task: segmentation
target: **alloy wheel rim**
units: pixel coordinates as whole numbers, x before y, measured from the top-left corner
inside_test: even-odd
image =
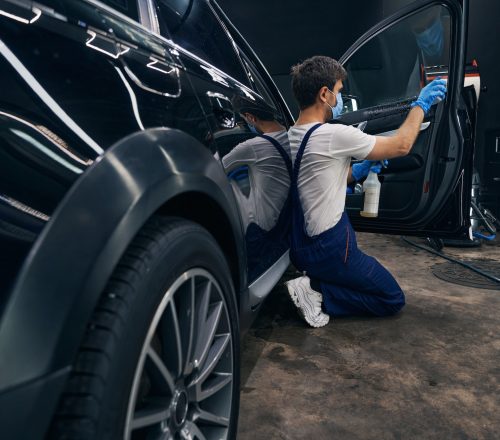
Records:
[[[197,268],[188,270],[179,277],[165,293],[150,324],[137,365],[130,394],[124,434],[125,440],[206,440],[227,438],[232,404],[234,364],[231,329],[226,301],[219,285],[213,276],[205,269]]]

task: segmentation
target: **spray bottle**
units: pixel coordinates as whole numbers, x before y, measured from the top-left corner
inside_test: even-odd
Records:
[[[366,179],[363,184],[364,200],[364,207],[360,214],[361,216],[366,217],[378,217],[378,210],[381,184],[380,184],[377,173],[370,171]]]

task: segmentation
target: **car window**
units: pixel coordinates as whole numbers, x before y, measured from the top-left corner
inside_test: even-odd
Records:
[[[251,84],[253,88],[266,102],[270,107],[276,108],[276,104],[272,97],[272,94],[268,90],[263,79],[261,77],[257,69],[249,59],[244,55],[242,55],[243,62],[248,72]]]
[[[137,5],[137,0],[99,0],[103,3],[111,7],[115,10],[125,15],[126,15],[134,20],[139,21],[139,17]]]
[[[283,124],[287,125],[287,119],[284,114],[282,108],[277,100],[277,98],[269,88],[265,79],[260,72],[261,71],[252,60],[251,58],[247,56],[244,52],[240,52],[241,59],[242,59],[246,69],[247,69],[251,84],[254,90],[259,94],[270,109],[272,109],[276,120]]]
[[[177,44],[208,62],[244,84],[248,84],[248,80],[239,59],[233,42],[217,17],[205,0],[155,0],[158,18],[162,35],[173,40]]]
[[[344,64],[348,77],[344,82],[344,88],[342,92],[344,103],[344,112],[348,112],[409,99],[417,95],[422,87],[438,74],[447,78],[450,55],[450,16],[447,7],[440,5],[424,9],[404,19],[375,36],[365,44]]]

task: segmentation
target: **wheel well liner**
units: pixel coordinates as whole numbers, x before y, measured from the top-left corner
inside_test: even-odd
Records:
[[[236,244],[231,234],[226,233],[232,228],[225,212],[213,199],[202,193],[198,192],[187,192],[174,197],[164,204],[157,212],[159,215],[173,215],[190,220],[199,224],[209,231],[215,238],[225,255],[232,274],[232,277],[236,292],[245,287],[240,285],[238,261],[238,252]],[[240,299],[238,294],[236,298],[238,305]]]

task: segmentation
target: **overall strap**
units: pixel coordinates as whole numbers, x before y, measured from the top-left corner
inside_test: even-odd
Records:
[[[263,134],[259,134],[258,136],[267,140],[273,145],[280,154],[282,157],[286,165],[289,175],[290,179],[292,179],[292,164],[291,159],[281,144],[274,138],[270,136]]]
[[[302,157],[310,137],[314,131],[324,124],[318,123],[309,129],[306,133],[301,143],[295,158],[295,160],[293,169],[292,182],[298,183],[298,176],[300,168]]]

